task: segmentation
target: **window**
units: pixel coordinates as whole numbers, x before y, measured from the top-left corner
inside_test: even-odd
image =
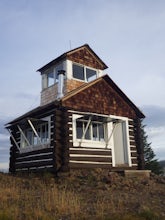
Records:
[[[51,72],[47,74],[48,86],[49,87],[53,85],[55,80],[54,78],[54,74],[55,73]]]
[[[29,128],[25,130],[24,131],[24,137],[22,134],[21,139],[21,147],[24,148],[30,146],[28,145],[32,146],[36,146],[37,145],[49,143],[49,129],[48,122],[49,121],[45,122],[36,126],[35,129],[39,137],[39,139],[36,135],[32,129],[33,128]]]
[[[78,66],[80,65],[73,64],[73,77],[81,80],[85,80],[84,73],[84,67],[82,66]]]
[[[77,79],[89,82],[97,78],[97,71],[93,69],[83,66],[79,65],[73,63],[73,77]]]
[[[58,71],[63,69],[63,65],[62,63],[58,65],[54,68],[49,69],[46,73],[46,80],[44,76],[43,78],[43,82],[44,80],[43,84],[43,88],[46,88],[51,86],[58,82]]]
[[[96,71],[92,69],[86,68],[86,78],[88,82],[92,81],[92,80],[96,79]]]
[[[104,124],[100,122],[92,121],[90,123],[87,121],[79,119],[77,119],[76,122],[76,138],[78,139],[82,139],[96,141],[103,141],[105,140],[104,129]]]

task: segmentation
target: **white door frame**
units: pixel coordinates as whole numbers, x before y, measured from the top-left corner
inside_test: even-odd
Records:
[[[126,117],[117,116],[113,115],[110,115],[110,118],[114,119],[118,119],[124,122],[125,124],[125,129],[126,127],[125,132],[126,132],[125,134],[126,138],[125,143],[126,141],[127,152],[128,162],[128,166],[132,166],[131,159],[130,148],[129,133],[128,122],[128,118]],[[116,166],[115,155],[114,144],[113,142],[112,149],[112,166],[114,167]]]

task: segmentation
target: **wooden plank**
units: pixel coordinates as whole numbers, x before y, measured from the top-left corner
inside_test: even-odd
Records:
[[[133,151],[137,151],[136,148],[136,146],[130,146],[130,150]]]
[[[83,161],[98,162],[112,162],[112,158],[110,157],[86,157],[82,156],[84,157],[78,156],[74,157],[70,157],[70,160],[79,161]]]
[[[137,157],[138,156],[137,152],[131,152],[131,157]]]
[[[69,149],[70,154],[78,154],[93,155],[107,155],[111,156],[111,150],[102,151],[100,150],[98,151],[97,149],[93,150],[89,150],[85,149],[81,150],[75,150],[77,149],[73,150]]]
[[[136,147],[136,142],[131,140],[130,141],[130,145],[135,145]]]
[[[16,158],[16,163],[21,162],[32,161],[37,160],[52,159],[53,159],[53,153],[52,152],[49,154],[37,155],[33,156],[33,155],[29,157],[22,157],[18,158],[20,157]]]
[[[87,164],[81,163],[73,163],[69,162],[69,167],[74,169],[74,168],[78,169],[83,168],[87,169],[85,168],[105,168],[109,169],[113,166],[110,164],[95,164],[85,163]]]
[[[53,148],[48,147],[50,148],[39,149],[41,150],[36,150],[24,153],[18,153],[17,152],[16,157],[23,157],[31,155],[39,154],[44,153],[53,152]]]
[[[138,160],[133,158],[131,158],[132,164],[138,164]]]
[[[39,161],[27,163],[28,162],[17,164],[15,164],[15,168],[18,169],[27,168],[36,167],[40,167],[52,165],[53,167],[53,160],[49,161]]]
[[[135,134],[133,130],[129,130],[129,135],[131,136],[135,136]]]

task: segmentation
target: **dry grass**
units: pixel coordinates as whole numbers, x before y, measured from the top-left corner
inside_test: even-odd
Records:
[[[49,175],[40,177],[34,176],[28,177],[12,176],[0,173],[0,220],[66,220],[87,219],[110,220],[114,219],[129,220],[133,219],[136,220],[163,220],[164,211],[164,185],[155,183],[154,181],[150,181],[147,186],[136,180],[126,180],[121,177],[116,177],[116,182],[112,183],[108,182],[108,178],[98,170],[95,172],[76,172],[68,177],[56,179]],[[158,188],[152,191],[153,186]]]

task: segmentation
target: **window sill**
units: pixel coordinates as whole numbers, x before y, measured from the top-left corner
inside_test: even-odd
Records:
[[[112,147],[109,145],[107,145],[105,141],[94,141],[82,140],[84,141],[79,140],[75,140],[74,142],[73,140],[73,146],[76,147],[83,147],[98,148],[109,149]]]

